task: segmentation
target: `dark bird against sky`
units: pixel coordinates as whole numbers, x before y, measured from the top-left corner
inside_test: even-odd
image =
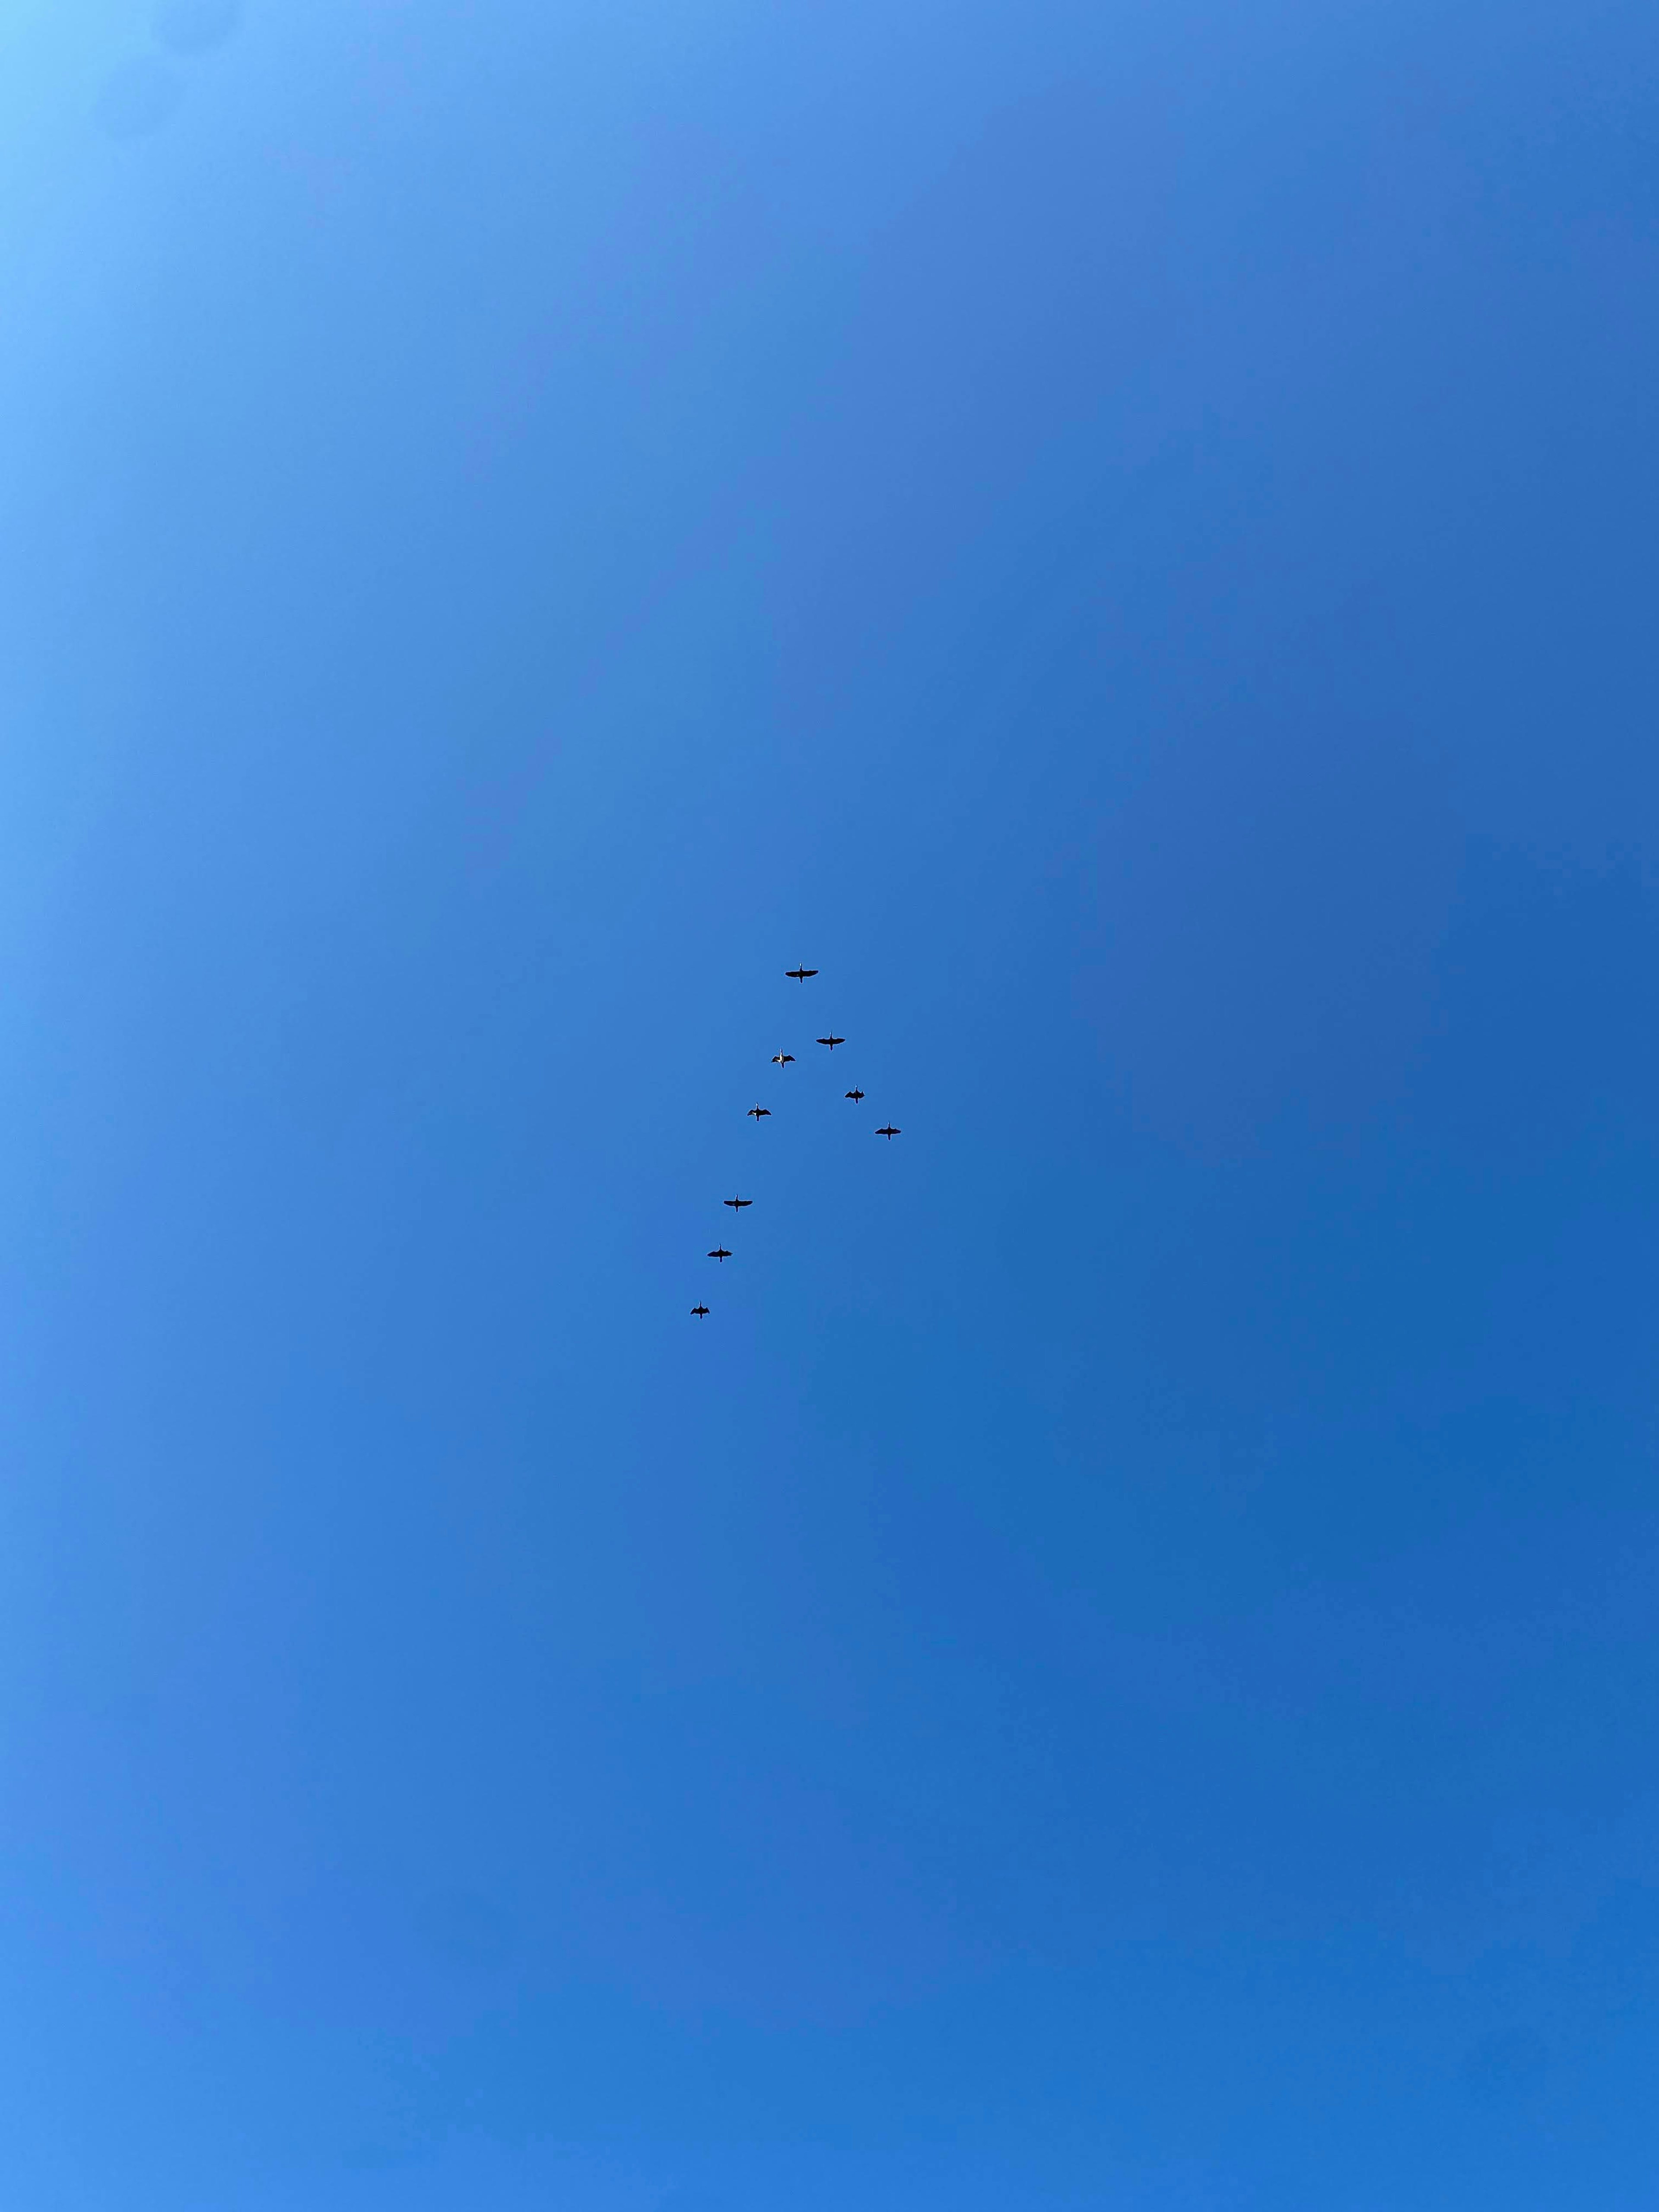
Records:
[[[878,1129],[875,1133],[890,1139],[902,1132],[897,1127],[890,1124]]]
[[[747,1110],[749,1117],[757,1119],[769,1117],[772,1110],[757,1103]]]
[[[726,1206],[733,1209],[738,1209],[749,1206],[753,1203],[752,1200],[737,1196],[722,1200]]]
[[[816,1042],[832,1049],[846,1040],[843,1036],[830,1035],[816,1038]]]
[[[773,1063],[781,1066],[786,1064],[793,1062],[795,1057],[792,1053],[781,1052],[772,1056]]]
[[[723,1262],[725,1259],[732,1255],[731,1251],[726,1248],[720,1246],[711,1249],[707,1255]]]
[[[710,1310],[706,1304],[699,1303],[690,1309],[691,1316],[698,1317],[706,1317]]]
[[[819,971],[815,968],[799,967],[785,973],[793,980],[804,981],[816,975]]]
[[[861,1089],[854,1088],[848,1091],[844,1095],[846,1098],[855,1103],[861,1102],[866,1095]]]

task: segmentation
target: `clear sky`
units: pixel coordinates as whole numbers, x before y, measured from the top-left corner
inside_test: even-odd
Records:
[[[8,8],[0,33],[0,2202],[48,2212],[1646,2212],[1659,2166],[1659,1522],[1655,1519],[1659,16],[1649,0],[61,0]]]

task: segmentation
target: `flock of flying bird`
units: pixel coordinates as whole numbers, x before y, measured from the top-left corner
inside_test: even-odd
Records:
[[[785,972],[788,978],[801,984],[818,975],[818,969],[799,966]],[[735,1194],[722,1202],[737,1215],[754,1202],[749,1198]],[[831,1034],[817,1037],[814,1042],[832,1052],[846,1042],[845,1036]],[[747,1116],[758,1122],[771,1116],[772,1109],[757,1103],[747,1109]],[[732,1256],[732,1252],[720,1242],[706,1255],[721,1264]],[[794,1054],[781,1050],[772,1055],[772,1064],[781,1071],[796,1060]],[[890,1121],[875,1133],[890,1141],[902,1132]],[[701,1300],[690,1310],[693,1318],[707,1318],[711,1308]],[[855,1086],[845,1091],[844,1097],[855,1104],[861,1103],[866,1093]]]

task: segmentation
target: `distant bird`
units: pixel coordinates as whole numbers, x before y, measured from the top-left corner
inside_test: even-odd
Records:
[[[854,1088],[847,1091],[844,1095],[846,1098],[855,1103],[861,1102],[866,1095],[861,1089]]]
[[[696,1317],[706,1317],[711,1310],[707,1305],[700,1303],[690,1309],[690,1315]]]
[[[732,1255],[731,1250],[723,1247],[716,1247],[710,1250],[707,1255],[722,1262],[726,1258]]]
[[[819,971],[815,968],[799,967],[785,973],[792,980],[803,981],[817,975]]]
[[[748,1117],[757,1119],[769,1117],[771,1110],[757,1103],[748,1109]]]
[[[831,1035],[816,1038],[816,1042],[833,1050],[835,1047],[846,1041],[845,1037]]]
[[[753,1202],[751,1199],[738,1197],[732,1197],[722,1200],[726,1206],[735,1210],[751,1206]]]
[[[793,1054],[781,1052],[772,1056],[773,1064],[781,1066],[793,1062],[795,1057]]]
[[[876,1133],[890,1140],[902,1131],[890,1124],[878,1128]]]

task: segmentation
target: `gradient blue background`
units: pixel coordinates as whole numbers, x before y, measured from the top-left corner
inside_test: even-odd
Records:
[[[0,48],[0,455],[3,521],[0,1233],[0,2198],[25,2212],[1371,2212],[1650,2207],[1659,2165],[1659,1528],[1654,1509],[1659,15],[1646,0],[605,3],[62,0],[9,11]],[[702,1258],[735,1186],[758,1197],[723,1276]],[[801,1043],[828,1018],[852,1040],[831,1068]]]

